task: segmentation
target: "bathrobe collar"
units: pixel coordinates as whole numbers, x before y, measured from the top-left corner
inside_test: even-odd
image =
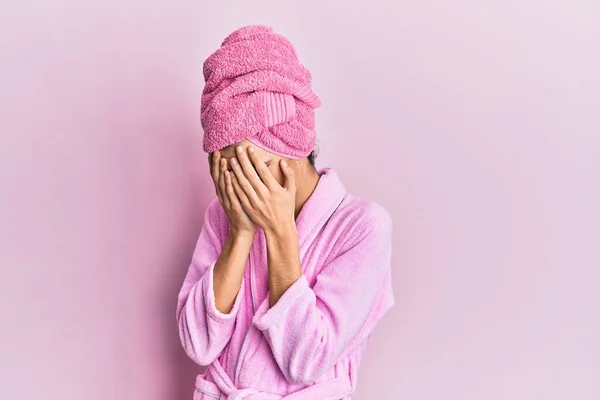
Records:
[[[330,167],[324,167],[317,171],[320,177],[316,187],[311,195],[303,206],[300,212],[296,218],[296,222],[300,255],[302,260],[307,248],[312,243],[331,216],[341,203],[348,193],[339,176],[335,170]]]

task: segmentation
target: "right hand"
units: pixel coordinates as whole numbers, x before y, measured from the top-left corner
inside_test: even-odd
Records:
[[[209,153],[208,157],[211,175],[214,183],[217,196],[221,205],[225,211],[229,220],[232,234],[249,235],[252,239],[259,227],[251,220],[243,209],[240,201],[231,184],[227,185],[227,179],[231,180],[228,169],[228,160],[221,157],[221,153],[218,150],[212,153]],[[231,189],[227,190],[228,185]]]

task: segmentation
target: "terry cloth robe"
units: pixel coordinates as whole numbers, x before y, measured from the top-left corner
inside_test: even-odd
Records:
[[[181,342],[188,356],[198,364],[209,368],[197,376],[193,400],[237,399],[258,400],[295,399],[332,400],[349,399],[357,385],[357,372],[368,341],[377,323],[394,304],[391,279],[392,218],[381,205],[348,193],[334,169],[326,167],[318,170],[320,177],[316,187],[296,218],[302,274],[283,294],[273,307],[269,306],[267,250],[264,231],[259,228],[253,242],[240,288],[230,312],[225,314],[216,309],[213,285],[213,270],[229,232],[229,221],[217,198],[212,201],[206,211],[204,224],[195,248],[190,266],[178,297],[177,320]]]

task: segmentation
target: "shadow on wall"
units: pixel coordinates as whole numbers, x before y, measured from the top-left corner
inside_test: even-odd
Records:
[[[183,204],[180,214],[182,220],[179,226],[183,229],[173,235],[180,240],[171,243],[172,254],[168,254],[165,270],[172,269],[165,280],[160,284],[165,292],[157,299],[162,304],[156,305],[163,317],[158,325],[165,331],[161,336],[167,341],[166,345],[170,358],[170,369],[171,377],[168,381],[168,399],[192,399],[195,388],[195,381],[198,374],[203,372],[206,368],[198,365],[187,356],[181,344],[176,319],[176,304],[178,295],[185,276],[188,270],[196,243],[203,224],[204,214],[206,208],[214,196],[213,184],[208,173],[204,169],[208,167],[204,159],[196,160],[189,163],[191,170],[186,172],[191,175],[189,184],[191,195],[181,200]],[[197,147],[201,145],[201,133],[195,132],[188,136],[195,140],[180,151],[190,153],[190,147],[194,149],[192,158],[207,156]]]
[[[196,118],[185,108],[186,100],[184,94],[173,91],[170,99],[157,93],[148,97],[161,100],[146,109],[155,109],[156,113],[151,122],[151,133],[145,134],[137,145],[149,154],[136,154],[142,161],[140,176],[150,181],[143,182],[144,192],[140,202],[146,211],[142,213],[140,225],[135,228],[141,231],[145,241],[138,247],[148,250],[138,257],[148,257],[135,262],[147,262],[146,272],[138,289],[132,292],[135,314],[142,312],[145,316],[129,315],[144,320],[140,323],[132,323],[130,327],[140,339],[129,338],[131,344],[147,354],[143,359],[148,365],[135,365],[145,371],[136,373],[140,380],[157,379],[154,383],[137,382],[146,387],[132,397],[167,400],[192,399],[196,376],[206,369],[193,362],[185,353],[180,342],[176,317],[176,306],[178,294],[190,264],[195,246],[203,224],[206,207],[216,197],[213,184],[208,171],[207,154],[202,151],[202,131]],[[148,329],[155,329],[154,333],[149,334]]]

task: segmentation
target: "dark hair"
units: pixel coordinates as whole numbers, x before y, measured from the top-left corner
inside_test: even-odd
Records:
[[[315,151],[313,150],[307,157],[310,163],[314,168],[315,166]]]

